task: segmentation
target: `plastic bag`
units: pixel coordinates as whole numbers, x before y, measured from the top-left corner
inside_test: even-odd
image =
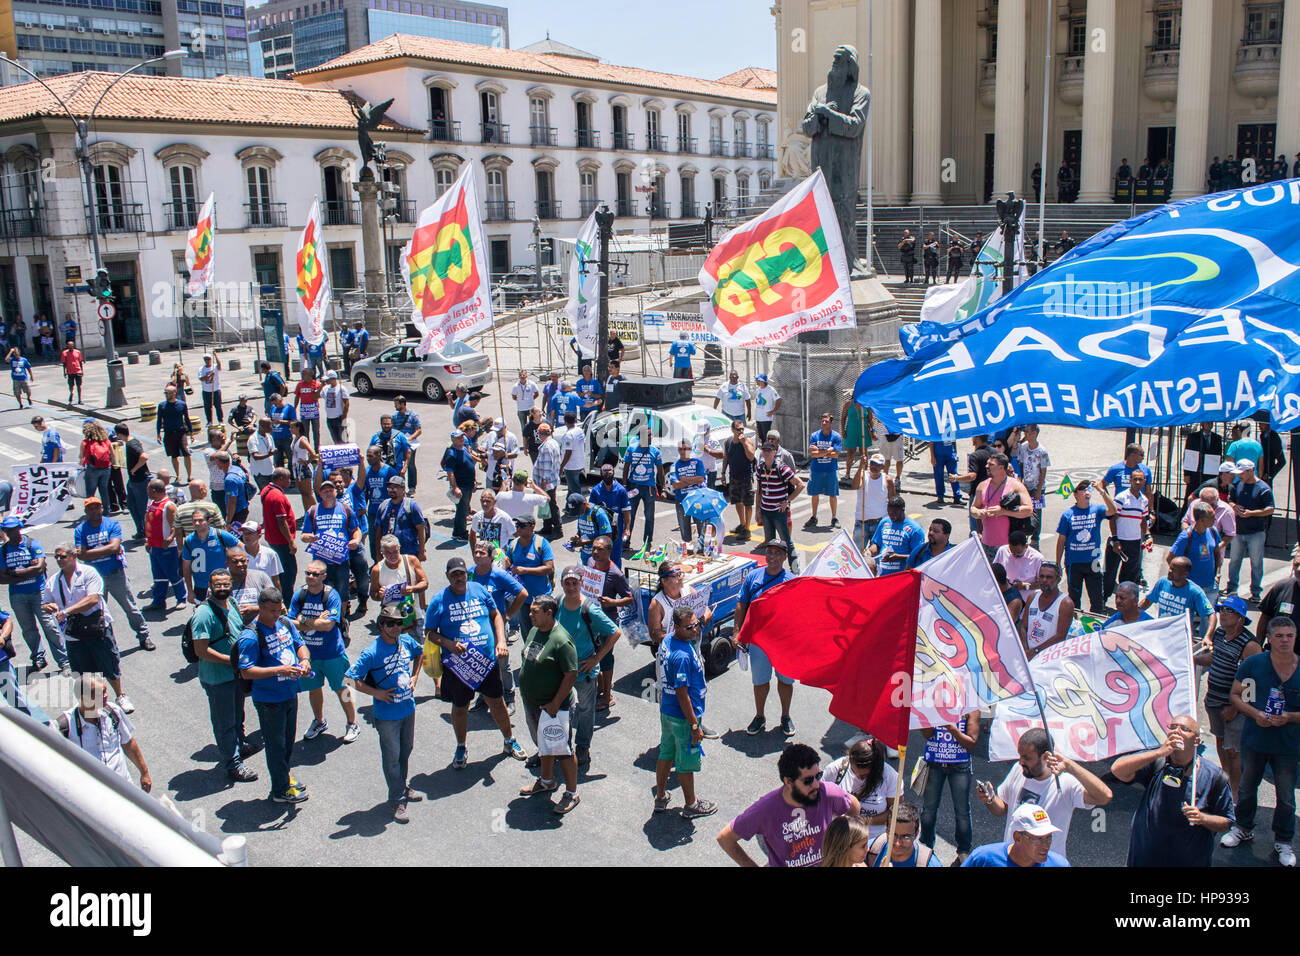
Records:
[[[537,731],[539,754],[543,756],[567,756],[571,754],[569,739],[569,730],[570,726],[569,711],[560,709],[553,718],[543,709],[539,714]]]
[[[544,521],[550,520],[552,515],[551,509],[549,501],[540,504],[537,510],[537,518]]]
[[[438,680],[442,677],[443,667],[441,660],[441,645],[433,641],[426,639],[424,645],[424,653],[422,666],[426,675],[434,680]]]
[[[355,442],[355,424],[353,419],[349,417],[343,421],[341,432],[342,436],[342,443],[346,444]]]

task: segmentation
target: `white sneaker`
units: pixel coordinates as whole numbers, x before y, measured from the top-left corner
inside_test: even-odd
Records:
[[[121,694],[116,699],[116,703],[123,713],[128,715],[135,712],[135,708],[129,697],[125,694]]]
[[[1223,836],[1220,841],[1221,845],[1229,848],[1233,848],[1238,846],[1253,839],[1253,833],[1242,829],[1234,824]]]
[[[346,725],[343,743],[350,743],[355,741],[359,736],[359,725],[356,723],[350,723]]]
[[[1275,842],[1274,847],[1274,851],[1278,858],[1280,865],[1284,867],[1295,867],[1296,863],[1296,856],[1292,847],[1289,843]]]
[[[326,721],[314,719],[304,735],[304,739],[314,739],[327,729],[328,725]]]

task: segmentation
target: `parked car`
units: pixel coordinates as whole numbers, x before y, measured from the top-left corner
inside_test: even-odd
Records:
[[[711,407],[690,403],[662,407],[630,406],[590,414],[576,426],[583,428],[586,434],[589,459],[583,473],[598,476],[600,465],[606,462],[620,463],[630,443],[636,439],[643,425],[649,425],[652,443],[659,449],[665,465],[669,465],[678,458],[677,446],[682,438],[694,443],[701,421],[709,426],[708,437],[720,445],[731,436],[731,419]],[[567,432],[567,427],[561,424],[554,433],[558,442]],[[755,435],[754,429],[746,427],[746,434],[752,439]]]
[[[386,348],[377,355],[357,362],[352,368],[351,379],[354,393],[365,396],[377,391],[398,391],[421,394],[433,401],[442,401],[448,392],[463,384],[469,390],[486,386],[492,379],[491,363],[487,355],[460,341],[453,341],[441,350],[422,357],[415,354],[419,339],[412,339]]]

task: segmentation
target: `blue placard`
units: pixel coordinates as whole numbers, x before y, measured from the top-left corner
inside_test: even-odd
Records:
[[[465,644],[466,649],[464,655],[457,655],[444,650],[442,660],[445,667],[449,669],[470,689],[476,689],[491,671],[498,667],[496,657],[489,658],[471,644]]]
[[[361,459],[358,445],[354,443],[321,446],[320,453],[321,464],[326,474],[339,467],[359,466]]]
[[[332,564],[340,564],[347,560],[347,539],[333,532],[327,532],[322,534],[308,546],[307,550],[322,560]]]

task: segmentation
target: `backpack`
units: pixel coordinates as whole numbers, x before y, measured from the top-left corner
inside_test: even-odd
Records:
[[[87,443],[87,461],[91,467],[106,469],[112,466],[112,454],[111,445],[105,441],[92,441]]]
[[[395,429],[386,440],[383,438],[381,433],[376,437],[380,437],[378,441],[372,441],[371,445],[377,445],[380,450],[381,460],[390,466],[396,468],[396,457],[395,448],[397,431]]]
[[[181,638],[181,652],[186,663],[195,664],[200,661],[194,644],[193,631],[193,622],[197,610],[186,623]],[[218,614],[223,626],[223,636],[232,636],[237,645],[238,636],[230,634],[227,628],[227,617],[220,616],[221,612],[212,601],[208,600],[204,603],[211,608],[214,614]]]
[[[239,655],[238,639],[237,637],[230,651],[230,665],[235,674],[235,682],[242,693],[247,694],[251,692],[254,680],[244,677],[238,663]],[[268,651],[265,639],[260,630],[256,626],[256,619],[252,623],[252,627],[258,642],[259,654],[266,654]],[[277,624],[283,622],[289,624],[286,616],[282,615],[277,618]]]
[[[404,498],[400,517],[406,518],[407,522],[411,524],[412,499],[409,497]],[[381,526],[391,511],[391,498],[381,504],[378,520]],[[430,521],[426,514],[423,522],[426,534],[426,541],[431,537],[432,533]],[[397,523],[395,519],[393,529],[396,533]]]

